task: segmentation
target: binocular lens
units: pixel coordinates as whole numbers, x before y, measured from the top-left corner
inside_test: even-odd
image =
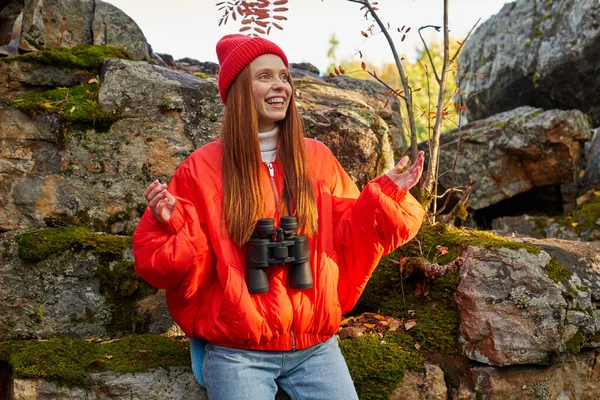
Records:
[[[260,238],[267,238],[271,237],[274,233],[274,220],[270,218],[263,218],[258,220],[255,229],[256,232]]]
[[[280,218],[280,227],[285,231],[290,232],[295,232],[297,228],[297,221],[296,217],[292,216],[285,216]]]

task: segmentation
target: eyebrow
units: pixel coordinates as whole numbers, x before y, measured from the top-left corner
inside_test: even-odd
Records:
[[[266,67],[258,70],[257,70],[255,74],[259,74],[265,72],[270,72],[277,71],[281,73],[282,72],[289,73],[288,69],[284,68],[280,69],[279,70]]]

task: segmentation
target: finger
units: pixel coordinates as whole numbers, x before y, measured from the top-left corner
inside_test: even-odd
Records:
[[[168,192],[167,192],[165,188],[164,190],[157,194],[150,200],[148,204],[155,213],[158,209],[160,205],[160,201],[166,198]]]
[[[158,184],[152,186],[148,188],[147,192],[145,196],[148,202],[150,202],[155,195],[162,190],[162,184],[158,183]]]
[[[147,198],[151,191],[155,188],[157,184],[161,184],[160,183],[158,179],[156,180],[150,184],[143,194],[145,198]]]
[[[169,205],[174,205],[176,201],[175,197],[167,191],[167,200]]]
[[[156,196],[156,195],[164,190],[166,190],[167,186],[166,184],[159,184],[161,185],[157,185],[149,194],[147,198],[149,202],[150,201]]]
[[[401,159],[397,164],[395,167],[395,168],[398,173],[407,165],[409,160],[408,156],[405,156],[401,158]]]

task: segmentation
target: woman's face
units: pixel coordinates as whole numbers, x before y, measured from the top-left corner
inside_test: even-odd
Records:
[[[255,59],[249,64],[252,81],[252,92],[258,115],[259,132],[266,132],[272,130],[276,127],[276,122],[284,119],[286,115],[292,93],[292,89],[289,80],[289,74],[287,69],[281,58],[275,55],[269,54],[265,54]]]

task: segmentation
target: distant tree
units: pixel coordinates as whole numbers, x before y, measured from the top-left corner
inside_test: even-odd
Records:
[[[434,95],[431,85],[435,78],[428,66],[427,52],[422,48],[417,51],[416,59],[403,63],[406,74],[414,88],[413,97],[418,143],[431,139],[433,126],[431,108],[434,105],[430,102]],[[442,132],[458,127],[459,110],[453,106],[452,101],[458,90],[455,80],[449,80],[444,101],[448,106],[446,118],[442,119]],[[398,88],[402,86],[395,64],[387,63],[379,66],[368,64],[367,68],[372,71],[383,81],[393,88]],[[360,79],[377,81],[361,67],[361,62],[347,58],[339,63],[347,75]],[[443,61],[443,50],[441,44],[432,44],[429,49],[435,66],[439,69]],[[338,64],[334,58],[327,69],[327,74],[335,74],[335,68]],[[400,113],[404,121],[408,121],[405,109],[401,108],[393,111]],[[458,51],[458,44],[456,40],[451,40],[451,51]],[[455,74],[458,70],[454,68],[450,71]],[[410,130],[407,125],[404,130]],[[329,54],[333,51],[330,49]]]

